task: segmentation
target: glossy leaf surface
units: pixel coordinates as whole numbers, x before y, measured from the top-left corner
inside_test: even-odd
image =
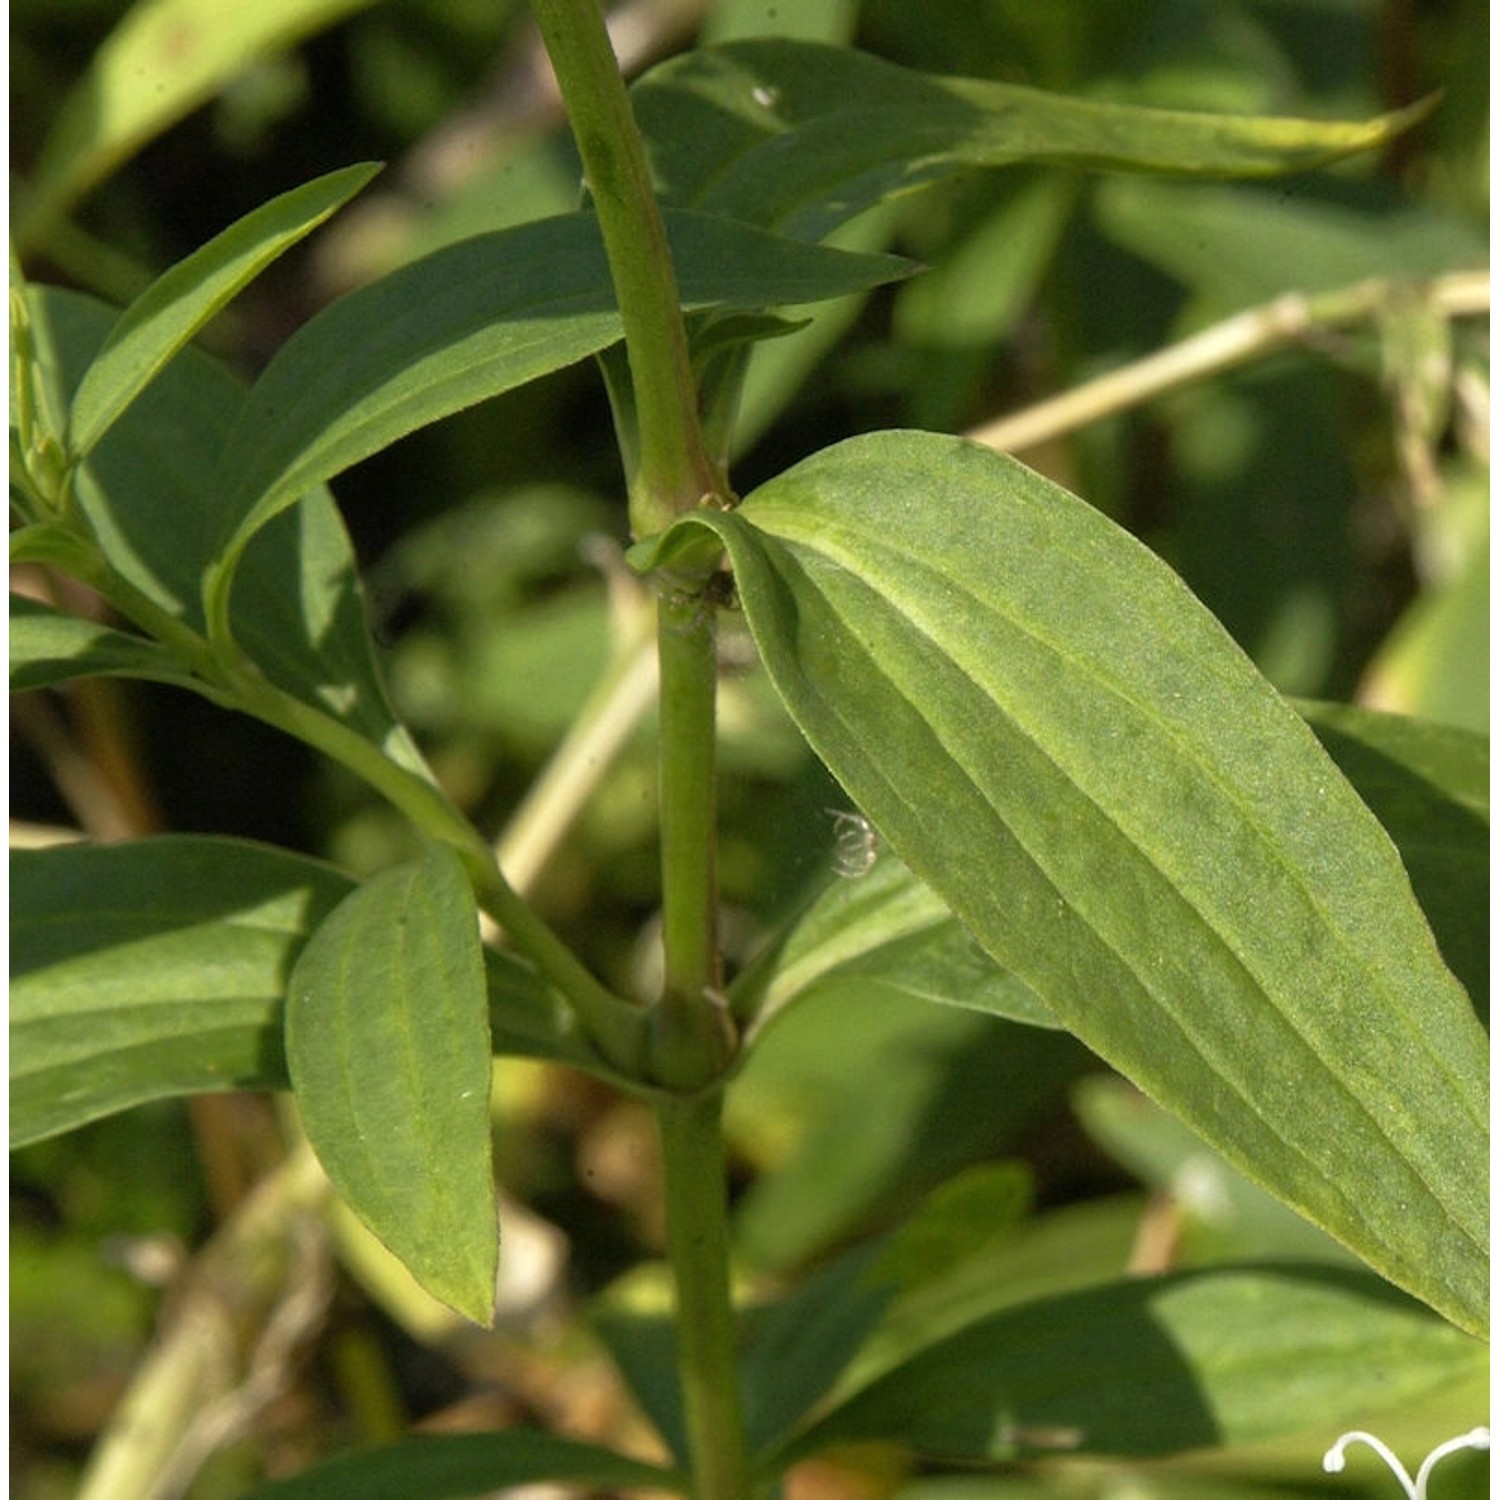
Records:
[[[267,266],[323,222],[370,180],[379,167],[365,163],[330,173],[270,200],[244,217],[156,279],[120,316],[79,386],[70,414],[69,447],[73,457],[85,456],[144,387],[208,320]]]
[[[294,967],[286,1008],[286,1055],[303,1127],[330,1179],[362,1220],[432,1294],[477,1322],[488,1324],[493,1308],[498,1239],[489,1132],[490,1050],[482,956],[472,892],[456,854],[438,845],[420,862],[387,871],[355,890],[320,927]]]
[[[668,203],[692,205],[814,241],[878,201],[919,188],[968,168],[1003,166],[1019,162],[1199,175],[1272,175],[1301,170],[1378,144],[1410,122],[1417,111],[1356,124],[1252,118],[1157,110],[1057,95],[1004,83],[921,74],[855,51],[803,42],[760,40],[703,49],[669,60],[637,83],[631,97],[647,139],[659,188]]]
[[[631,1488],[673,1489],[681,1486],[673,1472],[636,1461],[603,1448],[539,1432],[511,1431],[422,1436],[383,1448],[374,1448],[332,1459],[300,1475],[259,1486],[251,1492],[247,1500],[406,1500],[419,1495],[425,1500],[474,1500],[507,1486],[548,1482]]]
[[[137,1103],[181,1093],[248,1087],[283,1087],[286,1079],[279,1023],[288,974],[313,928],[351,890],[348,877],[320,862],[250,842],[218,838],[171,836],[105,846],[73,845],[11,854],[11,1145],[58,1133]]]
[[[992,956],[1033,987],[1071,1030],[1257,1180],[1465,1328],[1483,1329],[1487,1299],[1487,1044],[1466,997],[1442,962],[1390,841],[1302,723],[1168,569],[1099,513],[1017,463],[956,439],[889,432],[835,446],[760,488],[737,513],[702,513],[680,523],[668,548],[710,527],[728,547],[746,614],[772,679],[806,737],[903,861],[936,890]]]
[[[226,528],[219,539],[227,566],[251,535],[302,493],[421,426],[600,352],[622,336],[601,239],[593,215],[575,213],[480,236],[446,247],[334,302],[289,340],[259,379],[223,455],[221,481],[228,496]],[[683,304],[690,309],[759,309],[832,297],[903,277],[913,268],[903,260],[811,247],[700,214],[675,213],[667,219]]]
[[[1383,1407],[1396,1408],[1484,1368],[1488,1350],[1367,1274],[1288,1266],[1261,1266],[1122,1281],[1010,1309],[947,1337],[868,1386],[814,1425],[790,1450],[803,1455],[835,1442],[869,1439],[909,1441],[924,1455],[955,1461],[1012,1458],[1048,1451],[1147,1457],[1313,1430],[1336,1433]]]

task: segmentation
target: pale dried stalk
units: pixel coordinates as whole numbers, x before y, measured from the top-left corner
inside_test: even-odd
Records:
[[[1402,303],[1419,303],[1449,318],[1483,315],[1491,305],[1488,270],[1455,272],[1422,283],[1375,278],[1338,291],[1312,296],[1292,293],[1236,315],[1138,361],[1020,411],[980,425],[966,434],[970,439],[1002,452],[1019,453],[1176,389],[1337,328],[1363,323]]]

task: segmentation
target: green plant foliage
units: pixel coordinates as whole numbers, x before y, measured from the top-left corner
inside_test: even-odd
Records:
[[[222,526],[224,491],[214,480],[215,469],[245,388],[215,361],[189,347],[178,354],[105,435],[77,476],[76,499],[97,559],[168,615],[201,632],[200,588],[211,536]],[[236,624],[237,639],[270,679],[309,705],[346,723],[416,775],[426,775],[420,756],[391,711],[376,670],[352,548],[332,498],[325,489],[312,489],[295,512],[265,530],[244,560],[246,591]],[[67,394],[75,390],[116,322],[114,312],[95,300],[66,292],[32,287],[56,348],[58,386]]]
[[[531,1486],[743,1500],[815,1490],[916,1500],[1387,1498],[1373,1464],[1318,1472],[1341,1427],[1377,1433],[1410,1463],[1483,1417],[1488,1256],[1487,351],[1483,51],[1452,7],[840,0],[603,7],[594,0],[269,0],[236,9],[211,0],[27,0],[14,17],[17,245],[11,260],[12,685],[20,704],[12,897],[12,1225],[20,1316],[13,1487],[30,1500],[471,1498]],[[1432,1496],[1482,1491],[1482,1453],[1445,1463]],[[90,845],[56,822],[87,830],[214,829]],[[968,428],[1036,466],[946,436]]]
[[[291,338],[261,377],[226,447],[221,465],[228,503],[210,590],[222,608],[234,563],[252,535],[307,490],[425,424],[600,352],[621,336],[596,220],[581,213],[545,220],[448,246],[335,303]],[[913,268],[899,259],[812,248],[767,233],[749,234],[717,218],[684,212],[669,221],[684,303],[687,308],[752,309],[835,296],[905,276]]]
[[[383,1448],[374,1448],[335,1459],[295,1477],[255,1488],[248,1500],[407,1500],[416,1490],[429,1500],[470,1500],[510,1485],[550,1482],[625,1488],[681,1489],[681,1479],[670,1470],[630,1460],[606,1449],[537,1432],[516,1431],[421,1437]]]
[[[472,894],[457,855],[436,845],[422,862],[386,872],[356,889],[321,926],[297,962],[287,990],[286,1052],[303,1127],[331,1180],[365,1223],[406,1265],[426,1289],[475,1321],[488,1324],[493,1310],[497,1245],[489,1131],[490,1055],[484,972]]]
[[[111,846],[66,846],[11,854],[11,1141],[14,1146],[60,1132],[130,1105],[173,1094],[230,1088],[286,1086],[279,1022],[289,972],[311,931],[352,889],[347,877],[319,861],[245,841],[176,835]]]
[[[707,525],[727,544],[749,620],[774,681],[804,733],[899,855],[940,893],[994,957],[1027,981],[1074,1032],[1263,1183],[1391,1276],[1473,1331],[1486,1324],[1486,1045],[1466,998],[1442,963],[1388,839],[1294,716],[1163,565],[1100,515],[1013,462],[949,438],[896,433],[853,440],[803,463],[752,495],[740,512],[680,523],[690,538]],[[1262,1111],[1281,1094],[1273,1128]]]
[[[665,63],[636,85],[634,100],[663,199],[778,229],[796,238],[817,240],[860,211],[894,194],[912,192],[965,168],[993,167],[1028,161],[1073,167],[1122,168],[1193,175],[1276,175],[1307,168],[1377,145],[1412,122],[1421,110],[1356,124],[1199,115],[1118,105],[979,80],[927,76],[856,51],[804,42],[761,40],[701,49]]]
[[[1447,964],[1466,987],[1478,1012],[1488,1016],[1489,960],[1489,760],[1487,735],[1427,720],[1365,710],[1349,705],[1303,702],[1297,705],[1330,755],[1380,821],[1396,845]]]
[[[312,33],[365,4],[368,0],[269,0],[228,13],[213,0],[138,0],[99,51],[56,115],[32,175],[16,231],[23,243],[39,238],[72,203],[155,136],[196,107],[256,57]]]
[[[1264,1266],[1119,1282],[999,1314],[946,1338],[834,1408],[780,1455],[781,1461],[840,1441],[903,1438],[923,1454],[952,1461],[1015,1458],[1040,1449],[1150,1457],[1215,1444],[1258,1441],[1315,1425],[1335,1432],[1375,1406],[1396,1406],[1461,1379],[1486,1359],[1485,1348],[1366,1275],[1309,1268]]]
[[[121,413],[178,350],[188,343],[207,321],[277,257],[314,230],[375,175],[376,165],[359,165],[329,174],[262,205],[163,275],[125,310],[79,385],[71,407],[68,451],[75,461],[87,456]]]
[[[874,833],[856,822],[846,822],[842,833],[856,836],[857,846],[843,852],[861,864],[869,858],[869,869],[847,868],[749,969],[739,976],[729,995],[736,1013],[765,1024],[787,1006],[817,995],[820,986],[864,979],[911,996],[954,1004],[1045,1027],[1058,1025],[1042,1001],[1019,980],[1000,969],[958,923],[947,906],[892,855],[879,855],[869,843]]]
[[[190,685],[190,677],[172,655],[153,641],[57,611],[38,601],[14,594],[10,600],[9,677],[12,692],[39,688],[77,677],[96,675],[120,675]]]

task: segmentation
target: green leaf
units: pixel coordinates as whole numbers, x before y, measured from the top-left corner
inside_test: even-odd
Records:
[[[1487,1042],[1464,993],[1443,964],[1390,841],[1307,729],[1168,569],[1106,518],[1014,461],[956,438],[888,432],[836,445],[762,487],[735,513],[700,512],[678,523],[663,551],[709,527],[728,547],[744,609],[772,679],[799,727],[881,834],[993,956],[1037,991],[1068,1028],[1260,1182],[1389,1276],[1474,1332],[1484,1328],[1487,1299]]]
[[[1314,1430],[1332,1435],[1383,1407],[1396,1408],[1473,1373],[1487,1363],[1487,1349],[1366,1274],[1324,1268],[1263,1266],[1129,1280],[1036,1302],[997,1314],[942,1340],[857,1393],[812,1426],[780,1458],[782,1462],[836,1443],[865,1439],[908,1442],[926,1456],[950,1461],[1011,1459],[1046,1450],[1148,1457]]]
[[[188,676],[169,653],[152,641],[85,620],[62,614],[41,602],[13,593],[10,600],[10,687],[13,692],[43,687],[73,678],[92,675],[121,675],[189,685]]]
[[[312,929],[350,890],[348,877],[319,862],[254,843],[220,838],[170,836],[100,847],[73,845],[11,854],[11,1145],[17,1147],[139,1103],[182,1093],[227,1089],[283,1087],[287,1081],[278,1022],[290,968]]]
[[[879,856],[867,873],[834,881],[779,937],[774,944],[737,978],[729,993],[733,1012],[762,1026],[789,1005],[811,997],[822,985],[864,979],[915,997],[949,1003],[1035,1025],[1058,1026],[1044,1002],[1022,982],[1000,968],[967,933],[940,898],[888,852]]]
[[[418,1494],[425,1500],[474,1500],[507,1486],[549,1481],[626,1488],[683,1489],[681,1478],[672,1471],[632,1460],[610,1450],[544,1433],[522,1430],[503,1432],[421,1436],[388,1446],[339,1456],[296,1476],[258,1486],[246,1500],[409,1500]]]
[[[249,841],[199,836],[165,836],[99,847],[82,844],[11,853],[11,1127],[13,1147],[62,1132],[151,1099],[230,1088],[282,1089],[288,1082],[282,1044],[284,996],[293,963],[313,929],[354,887],[347,875],[319,861]],[[493,1050],[559,1062],[611,1076],[581,1037],[571,1010],[512,953],[484,950]]]
[[[200,595],[210,540],[225,526],[224,492],[214,472],[246,389],[219,364],[191,346],[180,351],[104,437],[78,475],[76,496],[100,554],[133,588],[196,631],[204,630]],[[420,755],[390,708],[375,663],[353,551],[330,494],[316,487],[294,511],[266,528],[246,555],[236,640],[274,683],[366,736],[414,774],[425,775]],[[73,293],[32,287],[51,332],[60,386],[72,392],[110,333],[116,314],[102,303]]]
[[[382,873],[349,895],[320,927],[294,968],[287,1001],[285,1050],[304,1129],[330,1179],[368,1227],[433,1295],[482,1325],[492,1317],[498,1244],[489,1130],[490,1054],[483,965],[473,896],[458,857],[444,846],[434,846],[423,861]]]
[[[1303,701],[1296,705],[1324,747],[1379,820],[1396,845],[1446,963],[1463,983],[1481,1016],[1487,1019],[1489,995],[1489,743],[1487,735],[1426,720],[1341,705]]]
[[[54,219],[150,140],[202,103],[254,60],[286,46],[367,4],[370,0],[257,0],[256,4],[225,8],[218,0],[138,0],[95,54],[89,69],[63,102],[45,141],[18,211],[15,238],[26,248],[39,242]]]
[[[272,199],[244,217],[156,279],[120,317],[78,387],[70,415],[68,452],[76,459],[86,457],[121,414],[178,351],[248,283],[358,192],[380,170],[376,164],[362,164],[330,173]]]
[[[761,40],[702,49],[675,57],[647,74],[632,90],[632,101],[650,149],[655,177],[665,200],[771,227],[798,239],[819,240],[845,220],[886,198],[907,193],[966,169],[1026,162],[1197,175],[1265,176],[1300,171],[1380,144],[1426,112],[1423,106],[1358,124],[1197,114],[1144,108],[1057,95],[1009,84],[925,75],[849,49],[802,42]]]
[[[307,490],[424,425],[597,353],[622,334],[597,223],[590,214],[573,214],[480,236],[446,247],[332,303],[288,341],[261,376],[223,453],[220,483],[227,496],[214,597],[225,599],[234,561],[250,537]],[[704,215],[675,213],[667,221],[684,306],[693,309],[751,310],[841,295],[905,276],[912,265],[895,257],[860,255],[803,245]]]

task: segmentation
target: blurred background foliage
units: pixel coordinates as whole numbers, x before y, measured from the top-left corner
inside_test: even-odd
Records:
[[[1488,18],[1477,0],[635,0],[614,9],[617,45],[632,72],[695,42],[772,32],[849,42],[914,67],[1171,107],[1355,118],[1443,90],[1441,108],[1383,156],[1274,184],[1187,185],[1148,179],[981,172],[865,216],[840,238],[915,256],[926,275],[818,312],[800,332],[762,346],[744,403],[735,480],[742,491],[831,440],[886,425],[959,431],[1141,358],[1170,341],[1274,297],[1486,266]],[[1284,691],[1401,709],[1481,731],[1488,726],[1488,351],[1483,320],[1443,320],[1415,299],[1371,320],[1103,420],[1025,455],[1158,548]],[[966,1169],[1004,1170],[1026,1198],[984,1272],[1017,1295],[1134,1269],[1283,1253],[1338,1258],[1342,1252],[1252,1188],[1067,1038],[847,981],[772,1027],[733,1091],[730,1123],[741,1169],[737,1223],[745,1276],[770,1287],[817,1265]],[[324,300],[442,242],[574,207],[580,175],[520,0],[388,0],[304,8],[325,16],[296,46],[259,55],[123,163],[27,251],[27,273],[120,300],[264,198],[350,161],[382,158],[391,167],[355,205],[264,277],[210,329],[206,342],[248,375]],[[367,574],[372,621],[394,696],[446,785],[485,830],[501,830],[629,632],[635,600],[618,558],[626,527],[609,417],[596,371],[586,365],[437,425],[342,477],[335,486]],[[259,1471],[426,1420],[449,1426],[533,1419],[611,1439],[640,1432],[576,1310],[661,1248],[647,1116],[581,1078],[501,1061],[496,1126],[503,1189],[518,1202],[504,1250],[516,1281],[497,1335],[455,1329],[345,1225],[346,1274],[303,1374],[261,1420],[262,1439],[212,1460],[189,1493],[229,1497]],[[141,1109],[15,1155],[12,1168],[13,1486],[27,1500],[63,1498],[143,1349],[178,1269],[277,1156],[276,1120],[267,1100],[229,1097]],[[108,838],[171,827],[269,838],[368,874],[407,853],[407,829],[362,787],[266,730],[163,688],[93,681],[15,703],[12,807],[24,838],[61,826]],[[738,958],[833,865],[839,794],[783,718],[731,621],[724,684],[723,879],[729,949]],[[655,891],[653,726],[642,722],[537,880],[534,898],[603,975],[627,989],[650,986]],[[13,171],[23,191],[62,100],[128,8],[114,0],[18,0],[11,6]],[[1320,1477],[1321,1432],[1301,1443],[1139,1473],[1131,1495],[1389,1494],[1379,1476]],[[1095,1468],[997,1480],[907,1479],[909,1498],[1119,1494]],[[878,1494],[901,1481],[874,1460],[810,1467],[796,1496]],[[1458,1427],[1441,1405],[1400,1418],[1417,1455]],[[1433,1495],[1479,1494],[1478,1457],[1445,1468]]]

